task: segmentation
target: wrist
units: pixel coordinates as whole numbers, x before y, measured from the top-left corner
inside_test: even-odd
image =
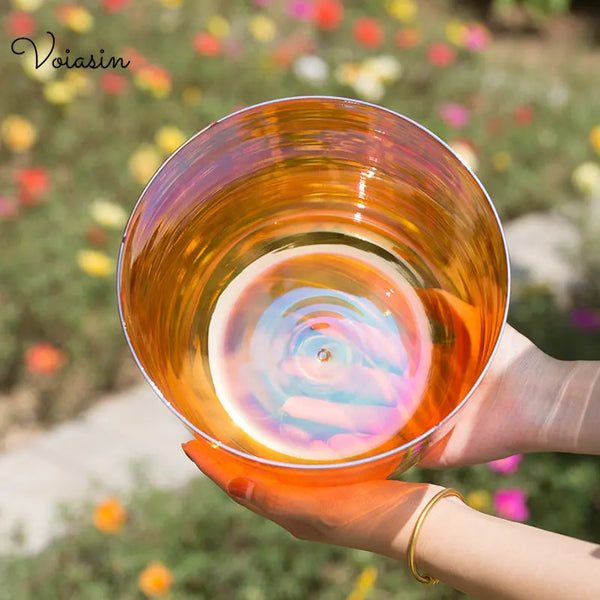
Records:
[[[458,537],[454,532],[462,530],[462,523],[467,524],[477,512],[468,506],[463,499],[453,494],[448,494],[440,498],[422,512],[423,519],[414,531],[415,535],[412,545],[412,566],[417,572],[416,578],[420,580],[418,575],[427,578],[439,579],[444,576],[453,557],[459,549],[457,545]]]

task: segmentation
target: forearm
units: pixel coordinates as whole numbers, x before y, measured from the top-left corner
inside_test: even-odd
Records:
[[[521,451],[552,451],[588,454],[600,454],[600,362],[582,361],[561,361],[545,356],[544,367],[537,373],[538,381],[531,381],[531,393],[541,395],[541,402],[530,401],[527,397],[523,398],[525,415],[528,424],[527,431],[527,439],[522,440]]]
[[[447,584],[477,598],[489,600],[530,600],[534,599],[557,600],[572,598],[583,600],[600,598],[600,546],[477,512],[453,498],[444,498],[434,506],[425,521],[416,545],[416,566],[426,574],[435,576]]]

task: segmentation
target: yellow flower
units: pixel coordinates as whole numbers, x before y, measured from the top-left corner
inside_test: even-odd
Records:
[[[96,277],[104,277],[113,273],[115,269],[114,260],[103,252],[84,249],[86,250],[80,250],[77,254],[77,261],[80,268],[89,275]]]
[[[474,509],[480,511],[488,511],[491,507],[491,497],[490,493],[486,490],[482,489],[472,490],[467,496],[466,499],[467,504]]]
[[[143,145],[130,157],[128,165],[130,173],[139,184],[145,185],[157,170],[161,163],[161,156],[153,146],[147,145]]]
[[[195,106],[199,104],[202,98],[202,92],[200,88],[196,86],[188,86],[184,88],[182,94],[182,98],[185,104],[189,106]]]
[[[81,72],[75,71],[69,71],[65,76],[63,81],[72,89],[74,94],[85,94],[92,89],[88,76]]]
[[[43,0],[12,0],[12,3],[15,9],[30,12],[37,10],[42,4]]]
[[[107,228],[116,229],[121,229],[127,221],[127,213],[121,206],[115,203],[100,199],[93,201],[90,207],[90,212],[93,220],[100,225]]]
[[[187,139],[183,132],[176,127],[172,126],[167,126],[160,128],[156,134],[155,139],[157,146],[167,154],[171,154],[184,143]]]
[[[591,161],[587,161],[578,166],[574,171],[572,175],[572,182],[575,188],[583,195],[591,195],[600,194],[600,165]]]
[[[274,39],[276,31],[275,23],[269,18],[263,15],[257,15],[250,19],[249,28],[252,35],[256,40],[262,43],[266,43],[271,41]]]
[[[73,5],[66,13],[65,20],[66,25],[72,30],[77,33],[84,33],[89,31],[92,29],[94,22],[93,16],[88,10],[81,6],[77,5]]]
[[[54,81],[45,85],[44,90],[44,95],[47,101],[52,104],[64,105],[69,103],[73,100],[75,93],[73,88],[63,81]]]
[[[230,32],[230,27],[229,23],[226,19],[219,15],[212,15],[208,20],[206,24],[206,30],[213,35],[218,38],[224,38],[228,36]]]
[[[140,590],[149,598],[165,596],[169,591],[173,579],[171,571],[163,564],[159,562],[151,562],[140,574],[138,578],[138,585]]]
[[[3,120],[1,128],[2,138],[9,149],[13,152],[22,152],[28,149],[35,143],[37,136],[36,130],[32,123],[27,119],[19,115],[9,115]]]
[[[171,7],[177,7],[181,5],[183,1],[184,0],[160,0],[160,1],[164,6]]]
[[[412,0],[390,0],[387,4],[387,9],[390,14],[402,23],[408,23],[413,21],[417,12],[417,4]]]
[[[52,61],[56,56],[56,47],[52,55],[36,69],[36,54],[32,49],[30,44],[26,43],[16,49],[24,52],[21,63],[26,74],[33,79],[37,81],[48,81],[56,77],[58,69],[55,69],[52,65]],[[34,41],[37,49],[38,57],[46,57],[52,50],[52,42],[49,36],[45,36]]]
[[[512,163],[512,157],[508,152],[504,151],[499,151],[492,155],[491,159],[493,168],[497,171],[502,172],[507,171],[510,167]]]
[[[382,55],[365,60],[362,65],[362,69],[368,72],[378,79],[383,83],[391,83],[400,77],[402,73],[402,68],[398,60],[394,57],[390,55]]]
[[[377,569],[373,566],[366,566],[357,578],[354,585],[353,589],[347,598],[347,600],[363,600],[374,586],[377,579]]]
[[[115,534],[121,531],[127,518],[127,514],[122,504],[115,498],[107,498],[96,505],[93,514],[93,522],[95,527],[101,532]]]
[[[463,22],[457,19],[451,19],[448,23],[446,27],[446,36],[449,41],[456,46],[462,46],[464,43],[465,36],[467,29]]]
[[[591,146],[596,152],[600,153],[600,125],[597,125],[590,130],[589,137],[589,141]]]
[[[343,63],[335,70],[334,74],[334,78],[340,83],[344,85],[353,85],[357,79],[361,69],[359,64],[355,63]]]

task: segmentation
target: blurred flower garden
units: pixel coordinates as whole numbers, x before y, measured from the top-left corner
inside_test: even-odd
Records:
[[[386,106],[418,121],[446,140],[483,181],[505,223],[527,213],[554,209],[571,214],[581,233],[582,247],[570,258],[580,278],[567,304],[557,305],[550,289],[520,286],[512,306],[510,321],[548,352],[562,359],[600,359],[600,223],[592,203],[600,197],[600,54],[589,17],[543,15],[544,2],[498,2],[484,15],[478,2],[391,0],[115,0],[68,2],[10,0],[1,10],[3,37],[0,131],[0,446],[75,415],[106,393],[140,382],[120,329],[115,300],[116,259],[124,224],[145,184],[170,153],[207,124],[240,107],[279,97],[315,94],[354,97]],[[72,516],[73,533],[34,559],[18,559],[0,567],[3,598],[241,598],[246,600],[312,598],[462,598],[448,589],[423,590],[393,562],[363,553],[300,542],[223,498],[203,480],[182,491],[168,494],[143,488],[131,499],[108,498],[89,513]],[[406,478],[459,487],[477,509],[596,542],[600,537],[600,475],[596,458],[555,455],[513,457],[485,465],[436,473],[413,468]],[[123,59],[114,69],[66,68],[63,61],[90,56]],[[512,29],[516,14],[532,27]]]

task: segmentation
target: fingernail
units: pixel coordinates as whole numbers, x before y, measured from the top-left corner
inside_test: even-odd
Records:
[[[184,442],[186,443],[182,443],[181,446],[186,456],[191,460],[193,460],[186,446],[192,443],[190,442]]]
[[[228,493],[233,496],[241,499],[250,500],[255,486],[253,481],[246,478],[239,477],[235,478],[228,483],[227,488]]]

